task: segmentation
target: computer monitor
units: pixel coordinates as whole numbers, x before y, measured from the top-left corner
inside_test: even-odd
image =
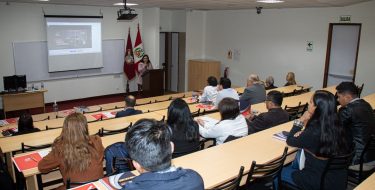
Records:
[[[10,92],[24,91],[25,90],[27,86],[26,75],[15,75],[11,76],[5,76],[3,77],[4,89],[5,91]]]

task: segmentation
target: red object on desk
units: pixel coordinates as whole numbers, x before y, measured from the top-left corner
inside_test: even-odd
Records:
[[[11,158],[13,159],[13,161],[20,172],[21,172],[28,169],[36,168],[38,165],[38,163],[42,158],[38,152],[35,152],[30,154],[18,157]]]
[[[200,108],[211,110],[214,109],[214,105],[207,105],[203,104],[199,104],[195,107]]]
[[[93,117],[97,120],[101,119],[99,118],[107,119],[107,116],[103,115],[105,114],[100,113],[91,115]]]

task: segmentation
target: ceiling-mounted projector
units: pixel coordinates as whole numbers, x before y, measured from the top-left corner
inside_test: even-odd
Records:
[[[118,16],[117,20],[132,20],[138,15],[135,12],[135,10],[128,7],[127,8],[126,1],[127,0],[123,0],[124,4],[124,8],[119,10],[118,13],[117,11]]]

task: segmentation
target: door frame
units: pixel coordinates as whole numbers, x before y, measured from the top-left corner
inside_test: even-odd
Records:
[[[353,74],[353,82],[355,82],[356,73],[358,56],[360,41],[361,34],[361,30],[362,24],[360,23],[330,23],[329,26],[328,36],[327,45],[326,57],[325,64],[324,76],[323,83],[323,88],[327,87],[328,75],[329,68],[330,64],[330,58],[331,52],[332,38],[333,26],[336,25],[348,25],[359,26],[358,40],[356,53],[355,64]]]

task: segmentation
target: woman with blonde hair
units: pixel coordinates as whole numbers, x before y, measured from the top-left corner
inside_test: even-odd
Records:
[[[68,178],[72,182],[84,182],[98,179],[103,177],[103,161],[104,149],[100,136],[89,136],[87,121],[84,115],[80,113],[73,113],[65,118],[62,131],[59,137],[56,138],[52,146],[52,151],[39,162],[38,166],[39,172],[46,173],[56,168],[59,168],[65,184]],[[62,186],[57,189],[65,189],[65,186]]]
[[[284,86],[296,85],[297,84],[295,80],[295,74],[292,72],[288,72],[287,77],[286,75],[286,80],[287,82]]]

